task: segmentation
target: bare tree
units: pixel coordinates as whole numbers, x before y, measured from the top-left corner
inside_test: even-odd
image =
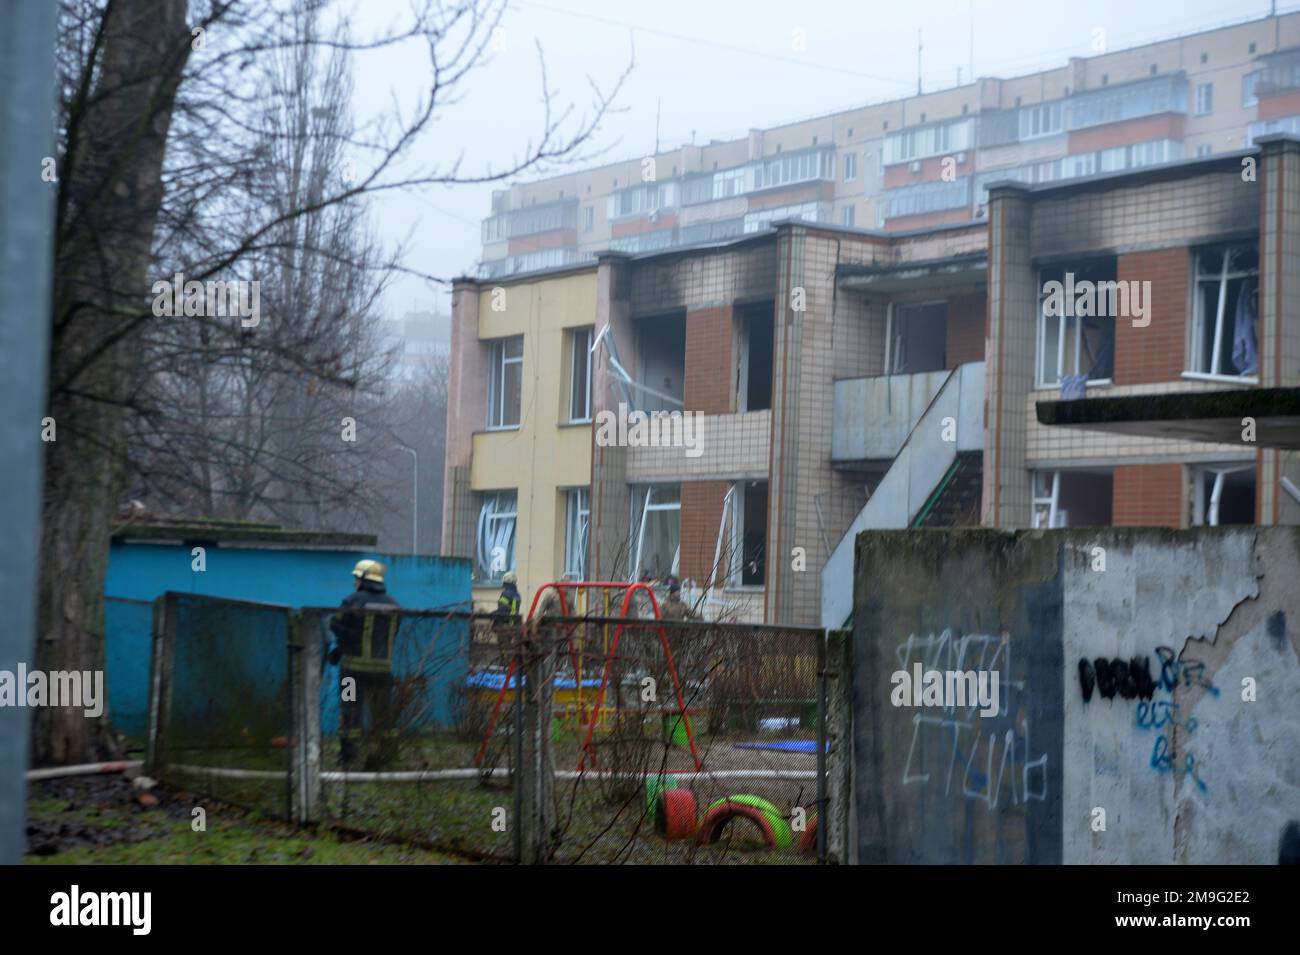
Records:
[[[367,234],[363,195],[319,207],[321,195],[347,187],[343,144],[351,134],[349,64],[342,51],[308,42],[269,56],[261,85],[269,93],[250,133],[262,160],[240,184],[246,217],[265,207],[281,218],[271,245],[245,255],[244,268],[257,279],[259,313],[251,333],[222,337],[220,354],[214,351],[213,331],[203,323],[162,321],[148,333],[152,353],[169,358],[147,384],[146,404],[133,420],[130,494],[152,505],[230,518],[270,518],[319,528],[324,515],[370,499],[361,493],[368,476],[356,460],[373,456],[378,430],[357,427],[354,440],[347,440],[347,420],[381,417],[387,360],[373,331],[376,302],[397,261],[383,257]],[[294,9],[299,35],[314,42],[319,28],[315,6],[301,3]],[[176,239],[192,261],[209,253],[203,235],[177,230]],[[313,369],[342,369],[348,383],[323,380]],[[284,353],[294,353],[297,363],[283,362]]]
[[[113,521],[128,478],[129,445],[145,449],[132,481],[154,480],[179,500],[185,487],[213,509],[250,498],[288,508],[325,506],[296,492],[302,474],[315,471],[306,421],[323,430],[341,428],[340,409],[354,410],[357,437],[380,430],[364,392],[374,354],[362,346],[363,314],[393,269],[418,272],[360,242],[365,198],[384,191],[496,181],[580,158],[622,82],[606,93],[594,85],[586,112],[557,105],[541,73],[541,128],[513,161],[495,169],[465,170],[460,156],[436,165],[415,163],[412,153],[443,109],[467,89],[506,7],[504,0],[425,1],[402,23],[378,36],[351,38],[339,5],[317,0],[61,0],[59,180],[48,408],[58,430],[47,457],[37,665],[43,669],[103,669],[103,589]],[[351,128],[342,110],[313,111],[311,96],[293,98],[265,83],[274,72],[287,86],[296,71],[324,70],[307,84],[321,90],[341,58],[417,42],[429,57],[423,95],[409,111],[394,109]],[[268,280],[275,305],[255,328],[202,307],[162,319],[153,312],[153,278],[180,271],[187,282]],[[104,722],[85,720],[73,709],[46,708],[34,720],[34,760],[44,763],[90,760],[115,752]],[[365,475],[366,453],[355,445],[340,486]],[[213,439],[199,448],[185,447],[186,420]],[[339,161],[356,164],[352,177],[339,175]],[[322,338],[319,331],[342,323],[343,333]],[[268,401],[278,410],[269,422],[262,413]]]

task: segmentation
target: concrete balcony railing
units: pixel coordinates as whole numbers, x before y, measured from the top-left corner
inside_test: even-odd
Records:
[[[767,478],[770,446],[771,411],[764,410],[744,413],[700,415],[696,418],[696,428],[689,433],[695,444],[694,448],[661,444],[657,446],[628,446],[627,451],[627,483],[632,484],[661,483],[715,479]]]
[[[910,433],[951,374],[949,370],[931,372],[838,380],[834,383],[831,458],[833,464],[846,464],[889,461],[896,457]]]

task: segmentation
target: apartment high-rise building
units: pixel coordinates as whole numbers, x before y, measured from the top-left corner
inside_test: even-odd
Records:
[[[1036,185],[1241,150],[1266,133],[1300,131],[1300,13],[1267,17],[1118,51],[1071,59],[1063,66],[1009,79],[983,77],[969,84],[751,132],[742,139],[691,145],[511,187],[494,193],[491,214],[482,224],[483,255],[478,277],[486,279],[589,261],[606,249],[634,254],[711,243],[755,233],[784,218],[868,230],[905,231],[983,219],[988,215],[988,183],[1008,178]]]

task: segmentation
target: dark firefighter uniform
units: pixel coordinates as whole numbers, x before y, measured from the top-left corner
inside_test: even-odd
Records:
[[[517,576],[512,572],[506,572],[502,579],[503,585],[493,617],[500,619],[511,618],[520,615],[521,595],[517,588]]]
[[[365,612],[369,608],[398,608],[398,602],[386,592],[384,581],[385,566],[376,560],[361,560],[354,569],[353,575],[357,580],[356,590],[342,601],[342,611],[334,615],[329,627],[337,640],[328,660],[340,666],[340,730],[341,760],[344,768],[354,768],[362,751],[363,729],[374,744],[365,748],[367,769],[388,761],[397,732],[396,714],[393,710],[393,683],[391,659],[398,626],[397,615]],[[343,681],[348,678],[355,680],[355,699],[345,700],[342,694]]]

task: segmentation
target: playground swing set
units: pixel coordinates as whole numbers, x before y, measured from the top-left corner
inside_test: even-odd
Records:
[[[583,696],[582,649],[573,639],[576,622],[565,621],[565,644],[573,669],[576,694],[576,716],[586,729],[576,771],[584,772],[589,754],[596,757],[593,741],[596,728],[605,716],[604,703],[619,645],[627,626],[654,628],[663,649],[676,703],[676,713],[671,715],[673,741],[687,744],[697,776],[704,772],[682,687],[654,589],[644,582],[576,581],[550,581],[539,587],[521,624],[525,629],[533,620],[543,595],[552,590],[557,595],[562,617],[577,616],[589,610],[591,594],[600,594],[602,616],[607,618],[620,590],[623,594],[618,615],[621,619],[610,638],[608,622],[604,625],[605,641],[602,675],[594,705],[588,710]],[[701,818],[693,791],[679,784],[692,773],[671,771],[646,776],[647,812],[659,833],[669,840],[693,839],[701,845],[718,842],[728,824],[738,819],[748,820],[771,849],[786,850],[796,843],[790,824],[775,805],[759,796],[748,794],[727,796],[708,805]],[[518,658],[511,659],[493,707],[474,765],[481,766],[518,667]],[[637,592],[645,593],[654,615],[643,624],[626,621]],[[815,814],[796,845],[800,852],[816,851],[818,818]]]
[[[614,663],[625,628],[630,625],[654,627],[666,658],[677,708],[674,718],[674,737],[683,734],[697,773],[703,769],[681,684],[656,597],[650,585],[643,582],[577,581],[550,581],[538,588],[522,625],[525,629],[533,620],[542,598],[549,590],[557,594],[561,617],[570,617],[570,597],[577,598],[572,601],[574,617],[588,611],[592,593],[602,597],[602,616],[608,617],[617,591],[623,591],[618,616],[624,619],[615,626],[611,640],[607,623],[604,627],[605,639],[603,671],[594,705],[588,710],[584,696],[581,644],[575,646],[573,635],[577,623],[570,621],[563,624],[566,648],[573,669],[576,697],[576,717],[586,728],[577,768],[579,772],[585,770],[588,753],[594,754],[593,740],[597,726],[606,716],[604,704]],[[518,667],[518,658],[511,658],[489,718],[481,745],[475,757],[475,766],[481,766],[500,715],[500,711]],[[645,624],[629,623],[626,619],[632,609],[634,595],[639,592],[646,594],[654,615]]]

